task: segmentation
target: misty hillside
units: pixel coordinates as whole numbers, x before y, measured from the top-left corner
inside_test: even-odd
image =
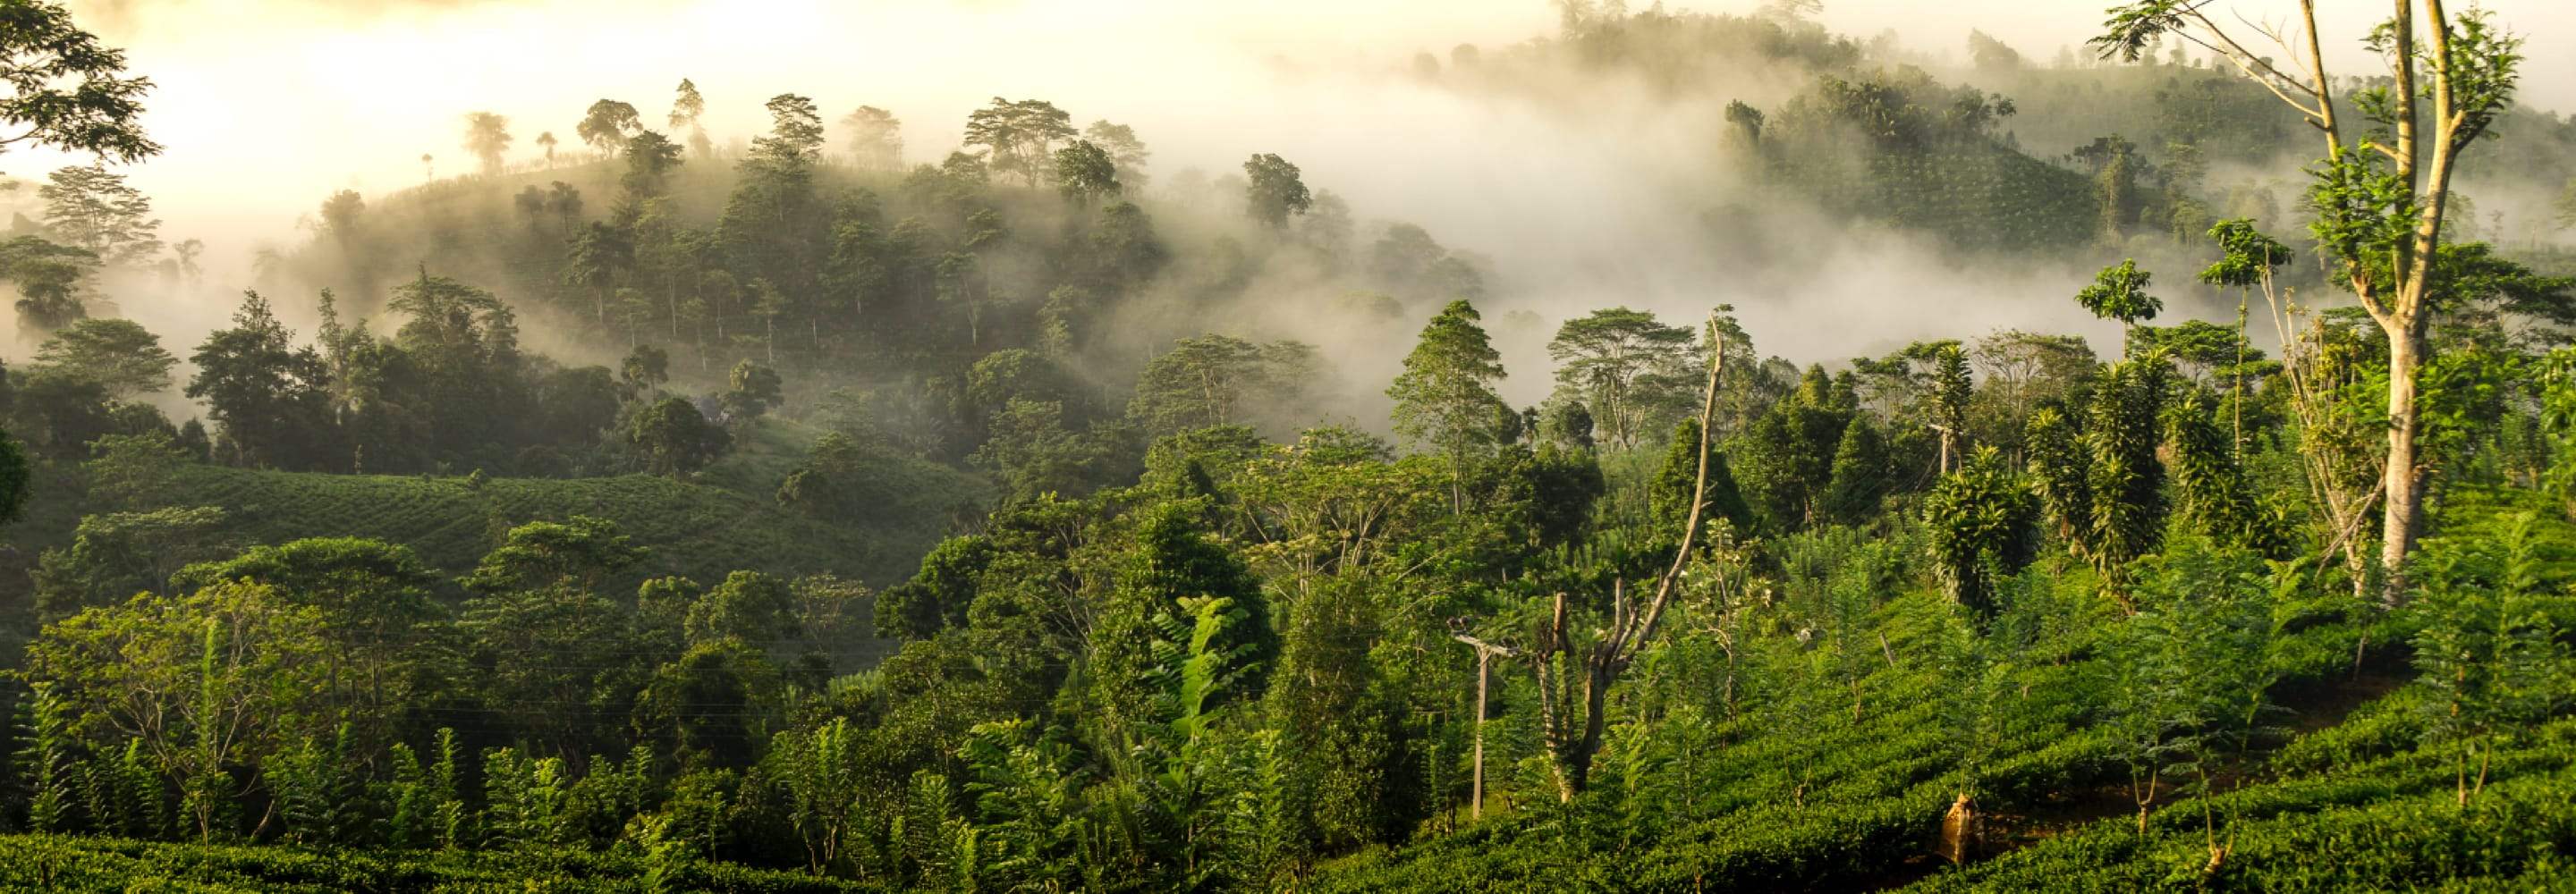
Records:
[[[1462,294],[1537,313],[1533,333],[1562,320],[1537,306],[1557,282],[1514,282],[1507,260],[1403,221],[1368,217],[1328,182],[1308,186],[1321,205],[1271,232],[1245,217],[1241,175],[1192,169],[1152,176],[1150,137],[1105,120],[1120,199],[1061,202],[1045,170],[1010,171],[957,159],[906,168],[892,161],[956,139],[937,122],[896,123],[872,142],[821,110],[811,201],[781,259],[797,269],[773,271],[779,335],[739,267],[747,144],[651,162],[643,174],[623,153],[554,149],[555,159],[320,207],[312,239],[262,267],[261,287],[295,294],[335,287],[343,303],[368,312],[421,267],[484,286],[547,325],[595,332],[544,350],[612,364],[618,347],[649,343],[677,353],[676,373],[707,378],[742,358],[816,369],[826,382],[790,377],[800,391],[915,377],[928,367],[954,375],[997,348],[1045,349],[1114,403],[1144,360],[1176,339],[1208,332],[1291,335],[1347,360],[1345,346]],[[2186,55],[2115,66],[2030,60],[1980,34],[1968,42],[1974,67],[1952,70],[1785,19],[1652,11],[1573,22],[1565,34],[1486,51],[1462,44],[1447,61],[1425,53],[1404,76],[1435,92],[1527,105],[1574,127],[1633,112],[1587,110],[1585,102],[1642,90],[1652,114],[1690,136],[1696,158],[1674,169],[1636,171],[1680,196],[1695,231],[1678,235],[1714,269],[1772,292],[1828,288],[1849,228],[1890,233],[1936,257],[1930,279],[1969,279],[1996,261],[2073,271],[2136,255],[2158,270],[2202,267],[2215,258],[2201,234],[2220,219],[2250,219],[2268,230],[2301,237],[2299,117],[2220,62]],[[2514,109],[2496,126],[2487,162],[2463,170],[2459,231],[2488,238],[2547,226],[2548,209],[2520,204],[2567,181],[2576,128],[2550,112]],[[2169,288],[2187,310],[2230,317],[2234,296],[2177,279]],[[2556,238],[2500,240],[2515,254],[2560,264]],[[593,245],[607,270],[581,265],[590,223],[612,224]],[[1057,125],[1085,132],[1049,140],[1100,137],[1075,108]],[[2315,285],[2312,265],[2291,265],[2288,285]],[[1366,419],[1384,410],[1359,393],[1349,413]],[[306,298],[271,296],[298,317]],[[977,261],[972,281],[951,262],[952,256]]]
[[[2396,26],[2155,0],[2015,14],[2080,39],[2057,49],[1916,25],[1845,35],[1816,0],[1706,10],[1582,0],[1456,19],[1453,37],[1391,8],[1310,34],[1241,11],[1026,4],[757,10],[696,1],[199,5],[0,1],[13,172],[0,180],[0,278],[17,296],[0,416],[0,891],[847,891],[2562,890],[2576,878],[2576,308],[2576,122],[2517,93],[2564,40],[2545,14],[2402,5]],[[197,171],[209,122],[350,172],[291,216],[224,234],[181,230],[256,215],[312,171],[147,189],[176,157]],[[874,27],[826,53],[858,73],[972,36],[977,51],[880,84],[858,74],[764,87],[855,21]],[[378,156],[409,129],[336,112],[348,99],[444,123],[391,189]],[[469,109],[429,108],[442,85],[522,70],[535,39],[553,76]],[[205,52],[250,69],[328,74],[247,107]],[[253,60],[222,40],[235,15],[290,20]],[[648,96],[627,76],[640,57],[673,70]],[[571,88],[593,98],[537,117],[519,109]],[[658,53],[672,33],[727,48]]]

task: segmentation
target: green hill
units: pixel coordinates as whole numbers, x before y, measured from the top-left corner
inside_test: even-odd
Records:
[[[831,573],[881,587],[911,576],[921,555],[949,531],[951,519],[985,502],[990,487],[978,478],[937,464],[891,457],[876,457],[870,470],[891,500],[858,524],[830,524],[780,507],[772,494],[785,472],[802,459],[803,431],[790,423],[767,423],[745,438],[743,448],[690,482],[642,474],[580,479],[443,477],[286,472],[191,464],[179,474],[170,503],[220,506],[234,516],[226,534],[247,543],[277,543],[304,537],[349,536],[376,538],[413,547],[429,564],[451,574],[469,569],[511,526],[584,514],[610,520],[653,553],[631,578],[678,574],[710,582],[738,569],[793,575]],[[8,541],[31,556],[68,543],[80,515],[112,509],[81,497],[77,474],[42,475],[27,517],[8,531]]]

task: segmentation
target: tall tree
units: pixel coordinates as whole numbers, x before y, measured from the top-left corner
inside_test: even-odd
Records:
[[[2299,456],[2311,500],[2332,535],[2322,554],[2341,554],[2356,597],[2368,597],[2376,551],[2368,543],[2384,478],[2374,466],[2378,458],[2372,420],[2352,410],[2356,380],[2366,378],[2367,359],[2353,344],[2353,329],[2328,325],[2325,318],[2287,305],[2275,272],[2296,259],[2291,249],[2256,229],[2251,218],[2218,222],[2209,232],[2223,256],[2199,276],[2205,283],[2240,289],[2240,308],[2247,302],[2243,291],[2261,291],[2282,343],[2279,381],[2300,434]]]
[[[631,213],[641,214],[641,204],[666,192],[668,174],[681,165],[681,148],[659,133],[647,130],[638,134],[627,141],[624,152],[627,169],[620,179]]]
[[[360,236],[366,208],[362,195],[353,190],[339,190],[326,199],[319,208],[323,232],[345,253],[354,249]]]
[[[1471,303],[1461,300],[1451,302],[1425,326],[1413,351],[1403,360],[1403,370],[1386,393],[1395,400],[1394,417],[1397,433],[1415,442],[1432,447],[1446,455],[1452,472],[1452,511],[1464,512],[1463,482],[1466,467],[1479,451],[1501,440],[1497,422],[1511,411],[1493,388],[1505,375],[1499,356],[1480,323],[1481,317]]]
[[[1144,167],[1152,155],[1131,126],[1096,120],[1083,130],[1084,139],[1105,151],[1114,163],[1118,181],[1130,189],[1142,189],[1148,181]]]
[[[1829,481],[1819,499],[1823,516],[1833,522],[1851,525],[1864,524],[1878,515],[1882,499],[1890,488],[1892,475],[1885,440],[1867,414],[1855,413],[1844,430],[1829,470]]]
[[[602,98],[590,106],[576,128],[576,136],[601,153],[615,153],[632,136],[643,129],[640,115],[631,104]]]
[[[0,430],[0,525],[15,522],[21,516],[28,496],[31,470],[26,451],[17,440]]]
[[[861,106],[842,119],[841,124],[850,130],[853,154],[861,168],[883,171],[899,170],[902,164],[903,139],[900,120],[889,111],[873,106]]]
[[[1955,460],[1963,456],[1962,446],[1967,436],[1969,405],[1974,393],[1973,383],[1966,355],[1956,342],[1946,342],[1934,354],[1929,400],[1933,427],[1940,438],[1939,470],[1944,474],[1950,473]]]
[[[162,245],[156,234],[161,221],[152,217],[149,197],[127,184],[124,177],[95,164],[57,169],[49,175],[49,183],[38,190],[46,203],[46,225],[70,244],[87,249],[110,265],[138,265],[160,252]]]
[[[470,112],[465,116],[466,128],[463,146],[480,161],[485,175],[499,174],[505,162],[505,155],[514,138],[508,129],[509,118],[489,111]]]
[[[56,244],[36,235],[22,235],[0,243],[0,276],[17,284],[22,296],[16,303],[23,337],[60,329],[88,316],[82,293],[82,282],[98,265],[99,257],[89,250]]]
[[[584,202],[579,189],[563,181],[552,181],[545,195],[545,206],[558,216],[564,233],[569,233],[580,223]]]
[[[122,400],[165,390],[171,385],[171,371],[177,359],[161,346],[158,336],[133,321],[120,319],[84,319],[56,332],[38,348],[37,360],[97,381],[106,388],[111,397]]]
[[[2352,293],[2387,338],[2387,451],[2383,466],[2381,564],[2387,572],[2381,599],[2392,606],[2405,598],[2405,565],[2422,530],[2426,468],[2419,451],[2418,375],[2430,355],[2427,339],[2444,233],[2452,208],[2451,184],[2462,157],[2511,105],[2518,80],[2521,39],[2493,24],[2485,10],[2448,11],[2445,0],[2397,1],[2391,16],[2367,41],[2389,68],[2390,80],[2351,95],[2369,129],[2349,134],[2336,106],[2338,87],[2325,66],[2314,0],[2304,0],[2283,44],[2304,38],[2286,63],[2250,50],[2201,5],[2183,0],[2141,0],[2111,7],[2105,33],[2091,43],[2103,55],[2134,61],[2169,33],[2195,37],[2305,117],[2322,134],[2325,157],[2312,174],[2309,204],[2316,212],[2310,229],[2334,267],[2334,281]]]
[[[1134,201],[1120,201],[1101,208],[1088,236],[1091,252],[1089,256],[1102,289],[1124,292],[1141,286],[1163,268],[1171,257],[1147,215]]]
[[[255,547],[229,559],[186,566],[171,577],[171,587],[185,592],[229,582],[266,586],[284,603],[319,610],[322,632],[328,644],[323,670],[328,694],[348,700],[334,706],[352,711],[368,742],[381,742],[397,732],[402,708],[431,689],[436,650],[422,648],[442,610],[429,597],[438,577],[409,548],[368,539],[342,537],[295,540],[280,545]]]
[[[2080,336],[2039,334],[2016,330],[2004,330],[1974,340],[1969,354],[1983,374],[1991,392],[2002,402],[2011,426],[2020,427],[2039,402],[2066,397],[2081,381],[2090,377],[2097,362],[2092,350]]]
[[[179,275],[192,285],[202,280],[203,271],[197,260],[204,252],[205,246],[201,239],[189,238],[172,245],[171,249]]]
[[[1661,324],[1651,313],[1615,306],[1563,324],[1547,347],[1558,364],[1557,380],[1580,395],[1602,442],[1621,450],[1636,448],[1647,432],[1668,428],[1675,404],[1687,399],[1694,341],[1689,329]]]
[[[1019,174],[1027,185],[1034,187],[1049,173],[1049,161],[1056,143],[1076,136],[1068,114],[1048,102],[1038,100],[1012,101],[996,96],[988,106],[970,114],[965,131],[965,145],[986,147],[986,160],[996,174]]]
[[[824,141],[824,130],[817,106],[807,97],[783,93],[766,103],[772,118],[772,132],[753,140],[750,154],[740,163],[741,176],[718,223],[718,237],[737,268],[752,273],[753,294],[769,303],[754,305],[754,312],[763,318],[765,349],[774,364],[779,345],[776,330],[780,314],[800,314],[815,347],[820,347],[821,283],[831,246],[829,210],[816,194],[815,171]]]
[[[550,170],[556,161],[556,151],[559,141],[550,131],[543,131],[535,138],[534,142],[541,150],[547,166]]]
[[[602,326],[607,324],[608,297],[624,273],[633,266],[635,253],[631,235],[624,229],[602,222],[593,222],[574,238],[563,274],[567,282],[590,290],[594,299],[595,317]]]
[[[1297,167],[1274,154],[1255,154],[1243,165],[1247,178],[1247,211],[1254,219],[1273,229],[1285,228],[1290,217],[1304,213],[1312,207],[1313,201]]]
[[[1981,447],[1956,473],[1945,473],[1924,501],[1924,515],[1932,557],[1941,582],[1954,600],[1985,617],[1996,612],[1996,592],[2001,579],[2017,573],[2036,555],[2036,529],[2041,510],[2038,499],[2013,474],[1994,447]]]
[[[527,418],[529,406],[515,313],[493,293],[449,278],[431,275],[424,269],[417,278],[394,289],[387,308],[406,317],[395,338],[415,378],[417,415],[428,423],[428,442],[435,452],[431,458],[463,465],[497,445],[514,441],[511,423]]]
[[[2022,437],[2026,464],[2042,506],[2056,522],[2056,535],[2070,544],[2079,556],[2088,555],[2093,519],[2092,494],[2087,474],[2088,456],[2079,431],[2069,417],[2056,408],[2043,406],[2028,416]]]
[[[748,360],[740,361],[729,373],[727,390],[719,396],[719,402],[728,421],[754,419],[784,401],[783,381],[775,370]]]
[[[1166,647],[1158,647],[1156,633],[1164,620],[1187,614],[1190,600],[1213,597],[1229,600],[1248,615],[1246,622],[1231,626],[1222,636],[1221,653],[1250,664],[1255,683],[1277,653],[1278,639],[1259,583],[1242,561],[1216,541],[1195,530],[1186,513],[1168,505],[1139,521],[1133,546],[1117,559],[1114,587],[1090,629],[1088,663],[1095,698],[1110,720],[1109,729],[1122,736],[1133,736],[1139,727],[1164,719],[1154,693],[1159,687],[1155,670]]]
[[[1129,418],[1155,436],[1238,423],[1262,409],[1295,405],[1300,388],[1313,378],[1309,355],[1312,348],[1292,340],[1260,345],[1226,335],[1212,334],[1177,340],[1172,349],[1147,362],[1128,408]]]
[[[1841,440],[1858,410],[1857,398],[1847,383],[1826,374],[1820,366],[1812,366],[1800,378],[1795,391],[1771,405],[1732,438],[1734,470],[1765,517],[1782,528],[1793,530],[1822,521],[1826,514],[1823,502]]]
[[[1061,194],[1077,208],[1088,209],[1097,199],[1118,197],[1123,190],[1114,161],[1103,149],[1088,141],[1077,140],[1064,148],[1057,150],[1054,157],[1054,179]]]
[[[2136,327],[2155,317],[2162,308],[2162,301],[2147,292],[2152,275],[2138,268],[2134,259],[2126,259],[2121,264],[2106,268],[2098,273],[2094,282],[2081,288],[2076,296],[2077,303],[2098,317],[2120,322],[2134,333]]]
[[[256,292],[248,292],[231,328],[212,333],[190,358],[198,370],[183,393],[188,397],[205,401],[224,447],[235,464],[256,467],[294,464],[315,447],[330,413],[326,365],[315,350],[295,347],[292,335]]]
[[[694,156],[704,160],[712,154],[712,145],[701,122],[705,111],[705,101],[692,80],[685,78],[677,86],[673,106],[665,121],[674,133],[684,133]]]
[[[2191,385],[2166,408],[2163,421],[2172,458],[2171,465],[2182,516],[2216,542],[2242,545],[2268,557],[2280,558],[2287,547],[2256,493],[2254,481],[2247,476],[2225,430],[2219,425],[2218,400],[2206,389]]]
[[[2161,416],[2168,392],[2169,367],[2158,357],[2148,357],[2115,364],[2105,370],[2098,385],[2082,441],[2090,461],[2085,477],[2092,513],[2088,539],[2081,542],[2088,557],[2107,580],[2114,593],[2125,597],[2129,563],[2156,550],[2162,540],[2168,506],[2165,490],[2165,470],[2157,454],[2162,441]]]

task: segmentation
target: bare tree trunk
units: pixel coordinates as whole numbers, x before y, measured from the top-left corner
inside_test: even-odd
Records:
[[[1564,593],[1556,594],[1550,620],[1533,655],[1537,662],[1544,738],[1551,754],[1561,801],[1569,802],[1587,787],[1590,767],[1601,745],[1606,726],[1606,703],[1609,690],[1652,636],[1694,552],[1708,505],[1709,455],[1717,394],[1721,382],[1723,353],[1713,324],[1710,329],[1711,354],[1701,412],[1694,496],[1672,563],[1660,576],[1650,596],[1641,604],[1633,602],[1622,581],[1614,579],[1611,615],[1606,626],[1578,655]],[[1565,712],[1573,696],[1566,674],[1581,673],[1583,715],[1579,731],[1569,729]],[[1552,659],[1581,667],[1556,669]]]
[[[2391,332],[2390,337],[2388,403],[2389,428],[2387,456],[2383,484],[2383,539],[2379,561],[2384,574],[2381,601],[2392,607],[2404,602],[2404,562],[2414,548],[2422,520],[2424,473],[2417,460],[2418,407],[2416,375],[2422,351],[2419,334]]]

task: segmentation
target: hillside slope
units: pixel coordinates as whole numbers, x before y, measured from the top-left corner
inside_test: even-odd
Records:
[[[912,575],[921,556],[950,530],[950,520],[985,501],[990,487],[977,477],[934,463],[879,456],[870,470],[889,500],[859,524],[830,524],[781,507],[772,494],[782,476],[803,458],[800,433],[774,422],[746,440],[743,449],[689,482],[642,474],[578,479],[445,477],[285,472],[190,464],[178,474],[169,503],[220,506],[233,515],[225,534],[244,543],[277,543],[304,537],[343,536],[375,538],[412,547],[432,566],[452,575],[469,569],[511,526],[587,514],[612,521],[653,555],[627,575],[632,579],[675,574],[710,582],[738,569],[789,575],[834,574],[881,587]],[[8,530],[8,540],[28,555],[67,545],[80,515],[116,509],[82,497],[77,474],[42,475],[27,517]]]

